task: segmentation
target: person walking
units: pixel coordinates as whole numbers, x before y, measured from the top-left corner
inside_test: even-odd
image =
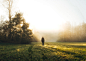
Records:
[[[44,44],[44,38],[43,36],[41,40],[42,44],[43,46]]]

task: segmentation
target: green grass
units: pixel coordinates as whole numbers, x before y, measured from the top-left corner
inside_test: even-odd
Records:
[[[8,44],[10,43],[6,44],[7,43],[4,44],[0,43],[0,61],[86,61],[86,43],[84,42],[50,42],[48,43],[47,41],[43,47],[40,42],[34,42],[31,44]]]

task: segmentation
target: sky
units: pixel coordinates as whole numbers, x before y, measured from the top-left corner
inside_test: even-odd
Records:
[[[72,24],[70,25],[78,25],[82,23],[82,22],[86,22],[86,16],[85,18],[86,14],[86,0],[14,0],[14,2],[12,10],[12,15],[14,15],[16,11],[17,12],[22,12],[24,17],[27,23],[28,22],[30,25],[30,29],[32,29],[34,33],[36,32],[40,33],[41,32],[54,32],[54,33],[58,31],[61,27],[61,25],[68,21]],[[7,9],[0,4],[0,16],[5,16],[3,17],[7,19],[8,18],[7,14],[8,16],[8,12]],[[0,3],[3,3],[2,0],[0,0]]]
[[[86,7],[85,9],[86,5],[86,0],[27,0],[29,1],[24,0],[20,1],[22,0],[19,1],[19,6],[21,10],[21,11],[25,13],[25,17],[28,23],[29,22],[32,26],[33,28],[39,31],[39,30],[42,31],[55,31],[59,30],[61,25],[67,21],[68,21],[72,24],[75,25],[79,24],[84,21],[84,23],[86,19],[85,15],[86,17]]]

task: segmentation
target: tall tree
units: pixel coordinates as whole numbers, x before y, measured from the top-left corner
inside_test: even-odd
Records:
[[[20,13],[15,13],[17,14],[13,17],[15,18],[12,18],[12,30],[13,34],[12,34],[15,39],[18,40],[19,43],[30,43],[31,41],[32,34],[32,30],[28,29],[29,28],[29,24],[25,22],[25,19],[24,19],[22,14]]]
[[[11,21],[11,11],[13,3],[13,0],[3,0],[4,3],[1,4],[8,10],[9,18],[10,23]]]
[[[3,0],[4,3],[2,5],[8,10],[9,20],[9,38],[11,38],[11,25],[12,27],[11,19],[12,18],[11,14],[12,16],[11,11],[13,3],[13,0]]]

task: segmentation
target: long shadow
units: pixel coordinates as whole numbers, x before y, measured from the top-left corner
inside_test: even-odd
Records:
[[[82,46],[74,45],[65,45],[63,46],[69,47],[80,48],[86,48],[86,46]]]
[[[85,59],[86,60],[86,58],[83,56],[74,52],[66,51],[57,48],[51,48],[50,46],[49,48],[45,48],[45,47],[39,46],[36,48],[35,49],[39,49],[40,51],[43,51],[43,52],[41,52],[41,53],[43,57],[42,57],[43,61],[56,61],[57,60],[57,61],[79,61]],[[35,61],[34,58],[32,57],[34,54],[33,53],[34,51],[32,51],[32,49],[34,45],[31,45],[30,47],[28,47],[28,50],[26,51],[26,53],[22,51],[22,52],[13,52],[11,53],[9,52],[9,53],[1,53],[1,55],[0,55],[0,61],[2,60],[2,61],[7,61],[8,60],[9,61],[9,58],[11,61],[21,61],[24,60],[24,61],[29,61],[32,60],[32,61]],[[59,51],[59,52],[62,52],[68,54],[74,55],[74,57],[80,58],[79,59],[74,59],[74,58],[73,59],[72,58],[69,59],[69,58],[68,59],[64,57],[61,56],[55,55],[54,56],[46,56],[45,53],[47,53],[51,51],[51,52],[58,52]],[[40,58],[37,58],[38,61],[40,61]],[[12,50],[15,50],[15,49],[12,49]],[[14,59],[17,59],[17,60],[14,60]],[[40,48],[42,48],[40,49]],[[43,53],[43,52],[45,52]],[[19,54],[21,54],[19,55]],[[8,55],[10,55],[8,56]],[[49,48],[50,48],[50,49]],[[40,53],[39,53],[40,54]],[[51,53],[50,53],[51,54]],[[16,54],[16,55],[15,54]],[[5,59],[4,59],[5,58]],[[2,60],[3,59],[3,60]]]
[[[79,48],[86,48],[86,46],[82,45],[83,46],[77,45],[67,45],[69,44],[65,45],[67,44],[64,45],[63,43],[62,46],[70,47]],[[48,45],[52,45],[54,44],[45,43]],[[61,45],[61,44],[58,43],[57,45]]]
[[[51,51],[51,52],[58,52],[59,51],[59,52],[62,52],[67,54],[70,54],[73,55],[74,57],[79,58],[79,60],[82,60],[85,59],[86,60],[86,57],[82,56],[81,54],[75,53],[76,52],[64,51],[65,50],[57,49],[57,48],[51,48],[50,46],[49,48],[45,48],[45,47],[40,47],[44,49],[43,51],[44,51],[46,54],[48,51]],[[74,59],[67,59],[71,61],[71,60],[74,60]],[[47,50],[49,50],[47,51]],[[49,48],[50,48],[50,49]],[[46,50],[46,51],[45,50]],[[59,58],[59,57],[58,57]]]
[[[57,49],[57,51],[64,52],[64,53],[74,55],[74,57],[80,58],[81,59],[85,59],[85,57],[84,57],[80,54],[74,52],[66,51],[59,49]]]

